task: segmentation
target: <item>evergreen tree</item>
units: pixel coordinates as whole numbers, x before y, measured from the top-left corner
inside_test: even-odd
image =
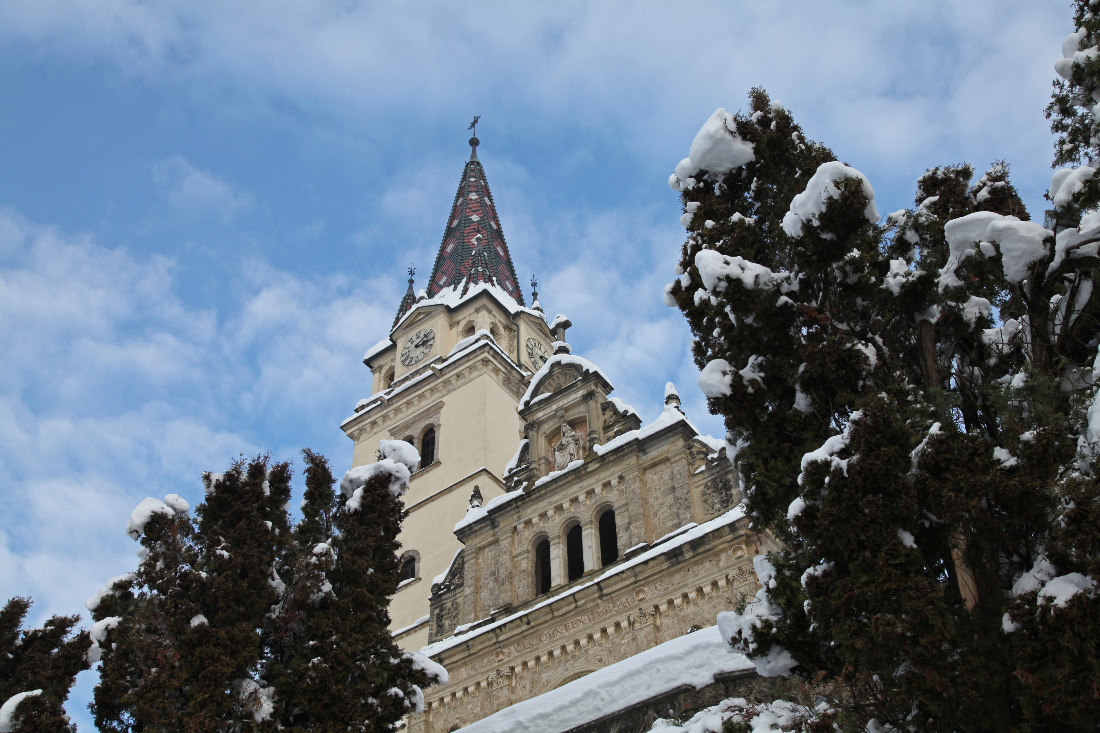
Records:
[[[0,610],[0,731],[19,733],[35,731],[47,733],[76,731],[64,711],[63,706],[78,673],[88,668],[87,652],[90,644],[89,633],[82,630],[74,635],[73,630],[79,620],[78,616],[51,616],[40,629],[21,629],[31,603],[29,598],[13,597]]]
[[[390,636],[387,605],[397,588],[399,571],[397,535],[405,512],[400,499],[419,460],[414,449],[402,441],[382,441],[380,462],[347,471],[341,482],[339,498],[331,491],[334,481],[325,459],[307,452],[307,489],[302,520],[295,531],[299,557],[297,579],[278,622],[288,640],[281,662],[268,673],[277,686],[281,720],[285,729],[314,730],[389,731],[406,712],[423,709],[423,686],[446,679],[446,671],[421,655],[401,652]]]
[[[720,615],[722,631],[768,675],[798,674],[832,691],[828,717],[846,729],[888,724],[901,729],[1009,730],[1016,726],[1081,726],[1098,713],[1097,621],[1096,439],[1100,438],[1100,404],[1093,405],[1100,299],[1092,290],[1097,246],[1086,185],[1060,197],[1058,182],[1090,180],[1091,172],[1055,175],[1056,231],[1030,222],[1001,162],[974,183],[968,165],[932,169],[920,179],[914,208],[880,220],[868,180],[820,146],[807,142],[787,112],[753,89],[748,116],[715,113],[670,181],[682,194],[689,233],[668,301],[683,309],[695,337],[693,347],[710,407],[727,421],[729,452],[741,472],[747,506],[756,526],[776,532],[787,548],[756,563],[763,588],[741,612]],[[1074,65],[1074,89],[1100,89],[1085,76]],[[1093,22],[1081,3],[1077,20]],[[1085,33],[1080,48],[1096,46]]]
[[[199,731],[232,729],[264,718],[271,706],[265,690],[250,677],[261,661],[263,643],[260,632],[268,612],[280,595],[276,564],[281,534],[288,535],[285,505],[289,497],[290,468],[285,463],[269,467],[265,456],[237,462],[223,475],[205,475],[206,499],[199,507],[197,524],[188,513],[189,506],[177,496],[143,500],[131,517],[128,532],[142,543],[141,563],[135,575],[114,581],[94,604],[92,636],[99,644],[103,665],[92,708],[98,726],[103,730],[164,729]]]
[[[316,640],[333,640],[341,634],[335,626],[339,621],[332,611],[334,598],[328,576],[335,560],[333,516],[336,510],[335,480],[326,457],[303,450],[306,487],[302,508],[303,518],[294,529],[292,558],[285,573],[286,590],[269,623],[263,677],[275,688],[278,722],[284,730],[306,730],[319,727],[316,723],[327,715],[335,692],[314,674],[319,644]]]
[[[127,531],[142,544],[138,571],[114,580],[88,603],[95,619],[91,660],[104,662],[92,709],[101,730],[175,730],[198,731],[253,730],[386,730],[405,713],[422,705],[421,686],[446,677],[442,668],[417,654],[402,654],[389,637],[387,603],[397,587],[397,535],[404,512],[399,500],[418,457],[405,443],[384,443],[381,462],[349,471],[344,481],[346,497],[337,498],[327,459],[306,449],[306,488],[302,520],[291,532],[287,515],[291,473],[288,463],[271,464],[265,456],[237,462],[223,475],[205,475],[206,497],[192,519],[187,504],[177,496],[144,500],[133,512]]]
[[[194,528],[187,503],[174,494],[162,502],[148,497],[133,512],[126,531],[141,544],[139,568],[133,573],[114,579],[87,604],[93,616],[93,661],[103,660],[91,707],[98,729],[107,731],[162,730],[180,724],[195,730],[213,730],[215,721],[196,722],[204,695],[210,694],[199,682],[190,652],[203,647],[206,627],[198,597],[204,580],[198,566],[198,553],[194,543]]]

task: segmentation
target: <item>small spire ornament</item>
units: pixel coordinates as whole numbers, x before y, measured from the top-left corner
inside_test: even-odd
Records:
[[[477,156],[476,151],[479,141],[476,135],[476,125],[480,119],[480,115],[476,115],[468,127],[468,129],[472,131],[472,137],[469,139],[469,143],[472,149],[470,160],[477,160]]]

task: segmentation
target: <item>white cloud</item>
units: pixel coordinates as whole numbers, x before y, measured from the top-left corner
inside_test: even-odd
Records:
[[[130,74],[234,84],[325,104],[354,117],[441,112],[492,99],[506,99],[514,107],[539,116],[530,118],[531,131],[566,120],[593,129],[617,123],[625,136],[643,130],[636,143],[650,146],[655,128],[667,133],[676,125],[694,125],[717,106],[739,103],[750,85],[764,84],[795,109],[825,109],[830,129],[847,140],[859,140],[872,121],[862,120],[845,108],[850,100],[880,96],[884,105],[922,99],[928,116],[935,116],[968,78],[987,64],[1007,80],[1038,72],[1050,79],[1050,61],[1070,23],[1066,10],[1023,1],[852,3],[847,2],[639,4],[622,1],[579,5],[435,4],[427,21],[419,9],[402,4],[278,3],[163,2],[152,5],[134,0],[111,0],[109,11],[100,0],[42,0],[0,8],[0,34],[82,55],[111,59]],[[968,113],[977,117],[996,90],[979,88],[967,101]],[[1008,132],[990,131],[1008,142]]]
[[[231,294],[221,311],[183,301],[176,293],[176,264],[161,256],[144,257],[103,246],[87,235],[70,235],[30,222],[11,210],[0,210],[0,230],[15,246],[0,250],[0,335],[7,347],[0,365],[0,478],[6,510],[0,514],[0,588],[37,598],[36,617],[81,611],[83,600],[105,579],[133,566],[133,544],[122,530],[130,510],[143,496],[179,492],[195,504],[201,497],[201,472],[224,467],[237,456],[271,450],[277,459],[293,458],[306,445],[325,451],[350,451],[350,442],[338,431],[338,422],[369,386],[369,374],[359,359],[379,320],[388,325],[397,296],[394,286],[337,275],[307,279],[282,272],[259,260],[242,263],[239,271],[209,275]],[[333,456],[336,466],[347,459],[343,454]]]
[[[183,212],[201,215],[215,215],[227,220],[231,219],[237,211],[250,205],[251,195],[236,191],[231,185],[209,173],[195,168],[181,156],[174,156],[156,163],[153,168],[153,178],[158,187],[162,190],[173,207]]]

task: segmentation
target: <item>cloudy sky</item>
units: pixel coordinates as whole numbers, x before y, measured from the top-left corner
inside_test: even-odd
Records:
[[[883,213],[910,205],[916,178],[929,166],[969,161],[980,167],[1005,158],[1033,215],[1042,215],[1052,141],[1043,116],[1061,40],[1072,28],[1069,1],[721,2],[390,3],[184,0],[0,0],[0,597],[32,595],[36,623],[49,613],[76,613],[105,579],[135,567],[134,543],[122,532],[130,510],[142,497],[177,492],[195,504],[201,497],[200,474],[244,453],[293,458],[305,445],[329,455],[338,471],[349,467],[352,446],[337,426],[370,387],[361,353],[386,333],[412,264],[426,281],[468,149],[466,125],[481,114],[479,149],[521,282],[537,274],[543,308],[570,316],[573,350],[599,363],[647,421],[658,415],[665,380],[679,384],[689,416],[708,432],[721,433],[698,393],[683,318],[660,303],[683,237],[679,204],[666,179],[714,108],[742,109],[750,86],[761,85],[791,110],[808,135],[869,176]],[[85,729],[92,674],[83,674],[70,709]]]

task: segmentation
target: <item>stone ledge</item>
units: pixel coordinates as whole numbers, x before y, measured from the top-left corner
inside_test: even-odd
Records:
[[[562,733],[632,733],[649,730],[658,718],[686,719],[703,708],[714,705],[727,698],[734,697],[757,698],[764,690],[766,681],[753,670],[717,674],[714,682],[702,688],[696,689],[690,685],[682,685],[671,690],[571,729]]]

